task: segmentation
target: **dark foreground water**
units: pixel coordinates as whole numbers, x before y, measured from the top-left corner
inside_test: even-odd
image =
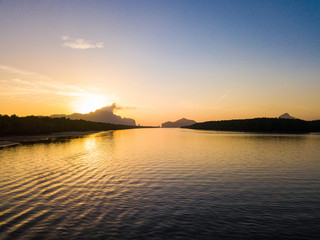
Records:
[[[137,129],[105,132],[80,138],[50,143],[19,146],[0,150],[0,239],[252,239],[320,239],[320,135],[291,135],[227,133],[181,129]]]

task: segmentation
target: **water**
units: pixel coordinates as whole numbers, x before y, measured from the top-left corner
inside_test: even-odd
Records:
[[[226,239],[320,239],[320,135],[290,135],[235,133],[178,129],[135,129],[104,132],[80,138],[54,142],[19,146],[0,150],[0,239]]]

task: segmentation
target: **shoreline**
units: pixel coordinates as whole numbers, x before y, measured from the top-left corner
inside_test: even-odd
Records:
[[[48,134],[30,135],[18,135],[4,136],[0,136],[0,149],[5,147],[16,146],[20,144],[29,143],[33,143],[41,141],[49,141],[56,138],[58,139],[63,138],[82,136],[101,132],[103,131],[68,131],[66,132],[57,132]]]

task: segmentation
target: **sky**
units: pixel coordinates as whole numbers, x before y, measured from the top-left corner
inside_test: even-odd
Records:
[[[32,0],[28,1],[0,0],[0,114],[15,114],[19,116],[34,115],[69,114],[75,112],[85,113],[115,103],[122,108],[115,114],[135,119],[140,125],[159,125],[166,121],[173,121],[183,117],[199,121],[248,118],[257,117],[277,117],[286,112],[295,117],[308,120],[320,119],[320,1],[268,0],[237,1],[193,0],[129,1],[124,0],[102,1],[69,1]]]

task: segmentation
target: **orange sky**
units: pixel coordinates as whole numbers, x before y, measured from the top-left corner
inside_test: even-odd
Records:
[[[267,3],[251,3],[244,7],[220,4],[212,2],[185,4],[175,0],[170,4],[163,2],[138,1],[135,5],[129,2],[118,3],[65,1],[43,2],[31,1],[20,3],[13,1],[0,1],[0,114],[34,115],[69,114],[75,112],[85,113],[115,103],[126,108],[115,113],[119,115],[132,118],[142,125],[159,125],[168,120],[172,121],[184,117],[198,121],[259,117],[276,117],[286,112],[295,117],[308,120],[320,118],[320,63],[319,32],[316,6],[294,4],[288,7],[279,5],[276,9]]]

